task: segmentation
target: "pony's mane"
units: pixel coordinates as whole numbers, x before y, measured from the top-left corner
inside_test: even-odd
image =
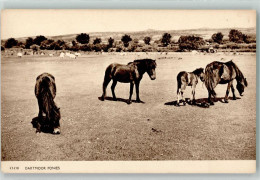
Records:
[[[191,73],[194,73],[196,75],[200,75],[202,72],[203,74],[204,68],[198,68]]]
[[[151,62],[155,62],[155,60],[146,58],[147,59],[139,59],[132,61],[134,62],[130,62],[126,65],[129,65],[133,63],[138,63]]]
[[[224,64],[229,64],[230,65],[234,68],[237,75],[237,78],[236,79],[240,81],[244,80],[245,79],[243,74],[235,63],[231,60],[227,62]]]

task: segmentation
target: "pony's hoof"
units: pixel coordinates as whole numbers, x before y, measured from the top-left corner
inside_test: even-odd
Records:
[[[183,105],[186,106],[186,102],[183,102]]]
[[[117,101],[117,98],[113,98],[113,101]]]
[[[53,133],[54,134],[60,134],[60,129],[58,128],[54,128]]]
[[[180,106],[178,102],[176,105],[178,108]]]
[[[137,103],[141,103],[141,100],[139,99],[136,100]]]
[[[224,100],[224,103],[229,103],[228,100]]]
[[[233,100],[236,100],[238,98],[234,97],[233,96]]]
[[[131,104],[133,102],[131,100],[127,100],[127,104]]]
[[[99,99],[102,101],[106,100],[105,99],[102,95]]]
[[[208,104],[213,105],[214,105],[214,102],[211,102]]]

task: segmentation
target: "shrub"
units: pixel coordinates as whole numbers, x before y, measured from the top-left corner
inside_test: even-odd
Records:
[[[143,40],[145,44],[150,45],[151,37],[145,36],[147,37],[143,37],[145,38]]]
[[[172,36],[170,34],[166,33],[164,33],[162,37],[161,42],[163,45],[164,46],[168,46],[168,44],[170,44]]]
[[[93,42],[94,45],[102,43],[101,42],[101,38],[96,38]]]
[[[124,34],[126,35],[122,36],[121,41],[123,42],[124,46],[124,47],[128,47],[129,46],[129,42],[132,41],[132,37],[131,39],[130,35]]]
[[[220,44],[220,42],[221,44],[224,36],[221,32],[219,32],[214,34],[213,34],[211,38],[212,38],[213,41]]]
[[[108,43],[109,47],[113,47],[114,39],[110,37],[108,40]]]
[[[90,39],[89,35],[85,33],[82,33],[76,36],[77,43],[78,42],[82,44],[88,44],[89,43],[89,39]]]
[[[204,42],[203,38],[197,36],[191,35],[193,36],[181,36],[178,41],[179,45],[179,49],[182,51],[186,49],[187,50],[195,50],[199,49],[199,47],[205,44],[205,40]]]
[[[80,46],[79,50],[80,49],[82,51],[91,51],[92,50],[92,46],[90,45],[84,44],[86,45]]]
[[[33,45],[33,38],[29,37],[26,39],[25,46],[25,48],[28,49],[30,49],[30,46]]]
[[[18,43],[18,41],[17,40],[13,38],[9,38],[5,43],[5,48],[12,48],[12,47],[17,45]]]
[[[33,43],[37,45],[41,45],[41,42],[45,40],[46,40],[48,39],[44,36],[40,35],[41,36],[36,36],[36,37],[33,41]]]

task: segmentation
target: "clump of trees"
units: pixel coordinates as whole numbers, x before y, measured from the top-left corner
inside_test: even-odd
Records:
[[[110,48],[113,47],[114,39],[110,37],[108,40],[108,45]]]
[[[102,43],[101,42],[101,38],[96,38],[93,42],[94,45]]]
[[[130,35],[124,34],[126,35],[122,36],[121,41],[123,42],[124,46],[124,47],[128,47],[129,46],[129,42],[132,41],[132,37],[131,39]]]
[[[22,48],[31,49],[35,51],[42,50],[54,50],[87,51],[91,51],[100,52],[98,51],[111,52],[115,51],[118,52],[125,51],[132,52],[151,52],[155,51],[159,52],[199,50],[203,51],[208,50],[210,46],[219,49],[240,49],[247,50],[251,52],[256,49],[256,37],[249,36],[237,30],[233,29],[228,34],[229,39],[223,39],[224,35],[220,32],[212,34],[211,38],[206,40],[207,44],[205,42],[203,38],[198,36],[193,35],[181,36],[177,42],[172,42],[172,35],[168,33],[163,33],[160,39],[156,39],[151,43],[152,38],[148,36],[143,36],[143,42],[136,38],[132,38],[129,34],[125,34],[117,41],[111,37],[108,38],[106,42],[102,42],[101,38],[95,37],[91,42],[89,34],[83,33],[76,35],[75,39],[69,41],[49,39],[44,36],[40,35],[35,37],[36,38],[29,37],[23,42],[18,42],[15,38],[10,38],[5,41],[3,39],[1,49],[2,51],[7,48],[18,47]],[[249,43],[251,44],[244,44]]]
[[[216,33],[214,33],[211,38],[212,38],[213,42],[215,42],[219,44],[222,43],[224,35],[220,32]]]
[[[17,40],[13,38],[9,38],[5,43],[5,48],[12,48],[12,47],[17,45],[18,43],[18,41]]]
[[[161,42],[163,45],[164,46],[166,47],[167,46],[171,43],[171,40],[172,36],[168,33],[164,33],[162,37]]]
[[[235,29],[231,29],[233,30],[230,30],[229,34],[229,38],[230,42],[241,43],[246,42],[244,43],[249,43],[249,36],[246,36],[248,35],[242,33],[242,32]]]
[[[48,39],[44,36],[40,35],[41,36],[36,36],[36,37],[33,41],[33,43],[37,45],[41,45],[41,42],[45,40],[46,40]]]
[[[89,39],[90,39],[89,35],[85,33],[82,33],[76,36],[77,43],[78,42],[82,44],[88,44],[89,43]]]
[[[199,47],[205,44],[205,40],[204,42],[203,38],[196,36],[193,35],[189,36],[181,36],[178,41],[179,45],[179,49],[182,51],[186,49],[187,50],[195,50],[199,49]]]
[[[147,36],[146,37],[145,36],[143,40],[145,44],[150,45],[151,37]]]

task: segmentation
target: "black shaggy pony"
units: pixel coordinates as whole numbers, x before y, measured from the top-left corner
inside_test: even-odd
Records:
[[[60,134],[60,124],[59,122],[61,117],[60,113],[60,109],[55,105],[54,99],[56,95],[56,89],[55,80],[54,76],[48,73],[44,73],[40,75],[39,75],[36,80],[35,91],[35,97],[36,95],[38,101],[39,111],[38,118],[45,121],[45,124],[47,124],[51,127],[53,135],[54,134]],[[46,117],[44,118],[42,113],[46,113]],[[40,127],[36,128],[40,130]]]
[[[228,97],[230,89],[231,88],[233,95],[233,100],[236,100],[235,91],[234,87],[233,86],[233,82],[234,78],[237,82],[237,86],[236,87],[241,97],[242,95],[245,87],[249,86],[248,85],[247,81],[243,74],[234,62],[232,60],[224,63],[222,62],[215,61],[207,65],[205,69],[205,84],[208,90],[208,102],[212,105],[214,104],[211,99],[211,96],[216,97],[216,93],[215,93],[214,89],[217,85],[218,84],[228,84],[225,97],[224,100],[227,104],[228,102]]]
[[[106,90],[107,86],[112,79],[113,81],[111,88],[112,94],[113,96],[113,100],[117,100],[114,90],[116,86],[117,82],[126,83],[130,83],[130,93],[129,98],[127,101],[128,104],[131,104],[131,99],[133,92],[134,84],[136,87],[136,100],[137,102],[141,102],[140,98],[139,97],[139,85],[144,73],[147,72],[151,80],[155,80],[156,78],[156,74],[155,70],[157,65],[156,66],[156,61],[151,59],[142,59],[138,60],[134,60],[133,62],[130,62],[126,65],[119,64],[117,63],[113,63],[108,66],[105,72],[104,80],[103,85],[103,93],[100,100],[104,101],[106,96]]]

